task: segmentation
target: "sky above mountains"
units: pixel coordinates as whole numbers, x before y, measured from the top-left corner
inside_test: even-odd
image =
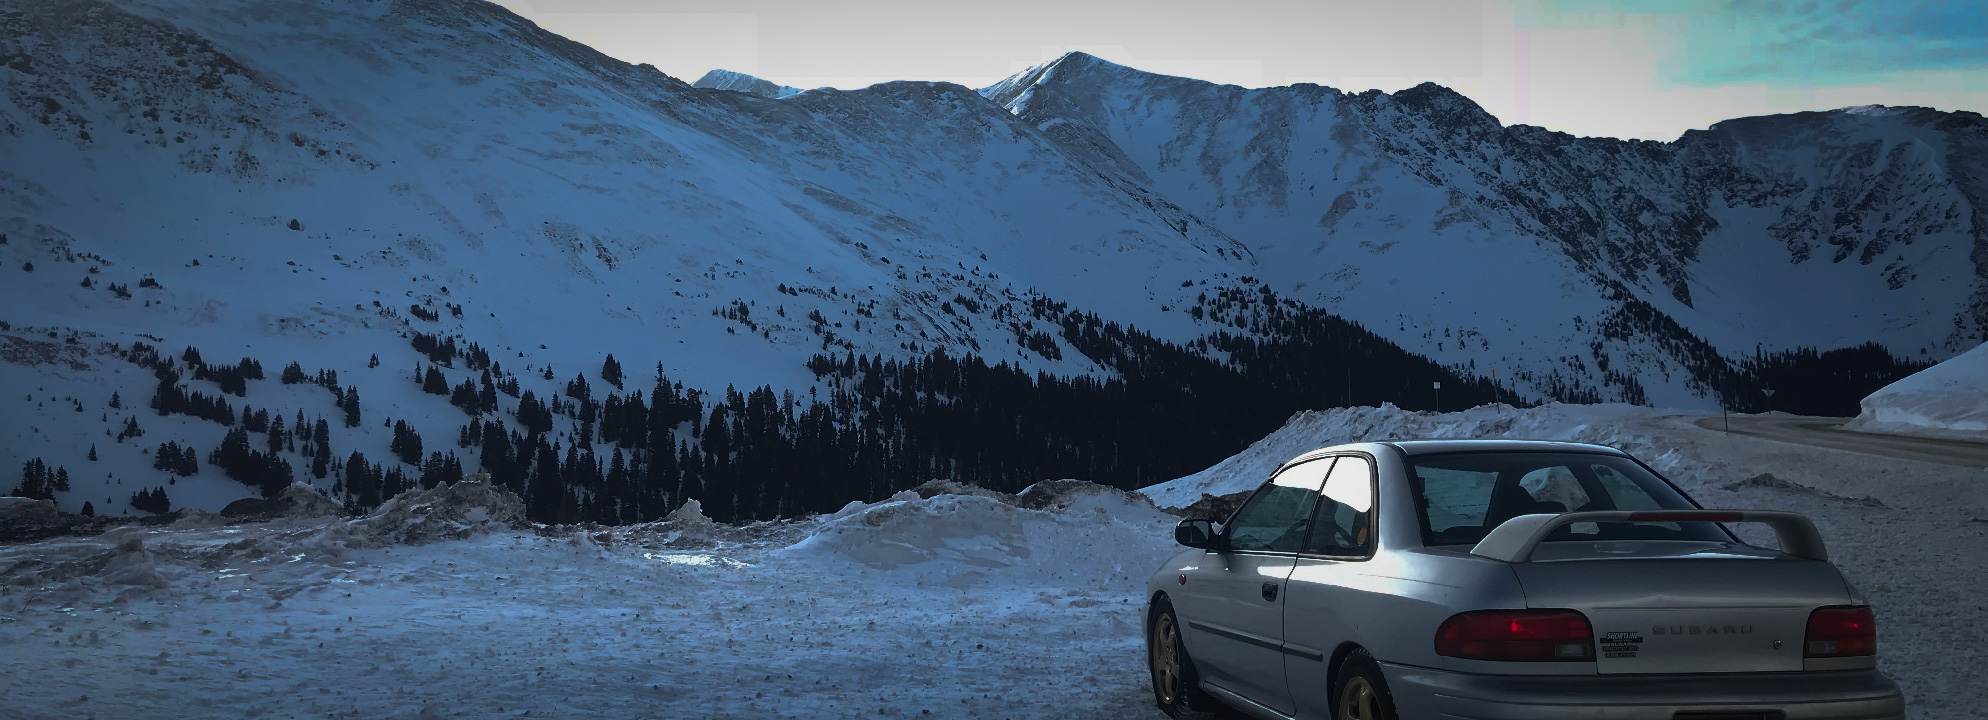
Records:
[[[629,62],[648,63],[689,82],[714,67],[736,70],[789,86],[854,88],[891,80],[945,80],[977,88],[1073,49],[1148,71],[1253,87],[1310,82],[1355,92],[1371,88],[1394,91],[1429,80],[1458,89],[1508,124],[1525,123],[1577,134],[1665,140],[1731,117],[1871,104],[1922,105],[1945,110],[1988,111],[1988,8],[1972,0],[1399,0],[1282,0],[1107,2],[1092,0],[1021,0],[997,4],[871,0],[827,3],[808,0],[496,0],[539,25]]]

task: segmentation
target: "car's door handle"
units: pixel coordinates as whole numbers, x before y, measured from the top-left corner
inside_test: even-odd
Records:
[[[1271,582],[1266,582],[1262,584],[1261,593],[1264,601],[1275,602],[1278,594],[1279,587],[1277,583]]]

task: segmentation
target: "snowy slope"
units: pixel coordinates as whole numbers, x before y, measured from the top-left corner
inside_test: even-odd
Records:
[[[476,2],[186,3],[27,2],[1,18],[12,62],[0,112],[0,249],[6,342],[25,347],[76,345],[76,363],[6,366],[10,411],[0,417],[0,467],[38,456],[102,485],[63,500],[71,511],[101,491],[115,513],[135,484],[164,485],[144,452],[167,439],[213,449],[224,429],[149,415],[147,373],[102,353],[103,344],[155,343],[170,355],[194,345],[219,362],[254,356],[272,372],[291,361],[336,372],[365,396],[367,426],[336,431],[338,453],[386,454],[385,421],[407,419],[436,447],[452,437],[462,415],[412,384],[412,331],[476,341],[543,398],[613,353],[627,364],[636,389],[650,385],[654,363],[673,380],[713,391],[732,385],[803,389],[814,379],[801,363],[816,352],[916,355],[938,347],[1070,375],[1100,372],[1078,352],[1051,361],[1016,345],[1018,318],[991,318],[1035,292],[1185,339],[1190,323],[1156,308],[1182,303],[1178,277],[1217,278],[1252,265],[1239,244],[1123,178],[1064,156],[1037,132],[963,87],[900,82],[852,92],[824,91],[778,101],[687,85],[548,34],[495,6]],[[244,404],[335,417],[331,394],[303,386],[262,393]],[[240,487],[205,470],[172,495],[214,510]],[[148,433],[140,442],[116,443],[106,431],[137,413]],[[988,316],[940,311],[958,296],[979,298]],[[121,414],[105,407],[113,391],[128,400]],[[103,451],[86,473],[88,437]],[[415,318],[412,304],[440,317]]]
[[[1862,413],[1844,427],[1871,432],[1948,437],[1979,441],[1988,439],[1988,343],[1884,387],[1861,401]]]
[[[1166,196],[1251,246],[1271,282],[1284,292],[1366,324],[1416,352],[1450,363],[1535,369],[1580,347],[1579,357],[1633,368],[1658,406],[1697,404],[1682,363],[1655,325],[1609,322],[1629,297],[1641,301],[1727,354],[1880,342],[1899,355],[1945,357],[1978,339],[1988,319],[1978,247],[1988,247],[1987,194],[1967,169],[1982,162],[1988,126],[1978,115],[1911,108],[1862,108],[1728,121],[1668,143],[1573,137],[1526,126],[1504,126],[1465,97],[1430,83],[1393,94],[1351,94],[1312,85],[1251,89],[1150,74],[1075,52],[980,91],[1072,149],[1152,182]]]
[[[40,456],[82,485],[65,507],[101,497],[117,513],[131,490],[168,483],[146,453],[166,440],[211,450],[225,431],[214,424],[149,414],[150,374],[107,351],[140,340],[170,355],[197,346],[215,363],[253,356],[272,372],[293,361],[362,390],[366,423],[334,430],[336,451],[385,457],[392,421],[410,421],[434,449],[447,449],[462,415],[412,382],[414,332],[476,342],[541,398],[616,355],[638,389],[663,375],[702,390],[769,385],[805,395],[814,378],[802,363],[815,353],[915,356],[937,348],[1060,375],[1109,375],[1080,352],[1027,350],[1020,338],[1045,329],[1026,309],[1038,296],[1178,343],[1237,328],[1184,312],[1222,289],[1266,290],[1341,314],[1414,351],[1542,400],[1566,388],[1620,400],[1633,380],[1659,405],[1708,407],[1702,372],[1662,322],[1674,318],[1724,353],[1880,339],[1899,352],[1945,356],[1953,335],[1977,332],[1969,251],[1987,135],[1975,116],[1867,110],[1825,116],[1862,129],[1801,140],[1842,140],[1843,152],[1804,154],[1743,122],[1673,148],[1503,128],[1460,96],[1437,87],[1350,96],[1310,85],[1252,91],[1142,73],[1074,54],[982,92],[942,83],[888,83],[854,91],[819,89],[771,99],[749,75],[716,72],[700,87],[606,57],[479,0],[59,0],[0,0],[0,337],[0,470]],[[337,414],[330,391],[260,380],[243,404],[309,419]],[[213,509],[243,489],[207,468],[173,485],[179,501]],[[1774,248],[1831,247],[1799,220],[1861,218],[1826,235],[1859,243],[1848,261],[1820,248],[1800,263],[1781,263]],[[1719,198],[1747,198],[1744,219],[1712,205],[1708,167],[1727,168]],[[1775,245],[1741,244],[1753,220],[1779,228]],[[148,434],[120,443],[114,431],[136,417]],[[1840,307],[1845,316],[1810,322],[1809,307]],[[1901,289],[1865,293],[1880,270]]]

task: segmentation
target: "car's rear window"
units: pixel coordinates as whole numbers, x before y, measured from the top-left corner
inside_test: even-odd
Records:
[[[1485,452],[1410,456],[1411,480],[1425,545],[1475,544],[1504,521],[1525,514],[1605,510],[1689,509],[1696,507],[1670,484],[1629,459],[1615,455],[1583,453]],[[1641,540],[1700,540],[1725,541],[1731,538],[1711,523],[1689,522],[1685,523],[1576,523],[1554,532],[1546,541]]]

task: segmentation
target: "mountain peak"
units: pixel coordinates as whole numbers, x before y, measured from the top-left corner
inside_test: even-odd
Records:
[[[748,74],[722,69],[713,69],[696,81],[693,86],[698,88],[727,90],[749,94],[771,99],[779,99],[802,92],[802,89],[777,84]]]
[[[1473,100],[1451,88],[1428,80],[1415,86],[1392,93],[1389,97],[1398,105],[1415,109],[1444,124],[1487,124],[1493,128],[1501,126],[1499,121]]]

